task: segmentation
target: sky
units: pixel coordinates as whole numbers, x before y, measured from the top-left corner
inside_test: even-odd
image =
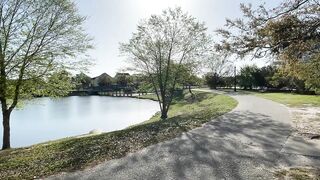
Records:
[[[183,11],[187,12],[201,22],[204,22],[208,28],[208,33],[215,36],[214,30],[224,26],[225,22],[225,18],[234,18],[241,17],[240,9],[239,7],[240,3],[249,3],[256,5],[263,3],[265,1],[259,0],[74,0],[78,8],[80,14],[87,17],[84,27],[86,31],[93,39],[94,49],[88,51],[90,56],[94,61],[94,65],[89,68],[88,75],[93,76],[97,76],[105,72],[112,76],[126,67],[126,58],[119,55],[119,43],[127,42],[131,37],[133,32],[136,32],[137,25],[141,19],[145,19],[154,14],[161,14],[162,10],[169,8],[181,7]],[[235,64],[240,67],[246,64],[257,64],[258,66],[262,66],[266,63],[264,60],[259,60],[249,61],[237,61]],[[268,0],[266,5],[272,7],[278,4],[280,0]]]

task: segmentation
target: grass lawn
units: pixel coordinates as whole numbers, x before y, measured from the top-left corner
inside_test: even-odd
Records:
[[[122,157],[131,152],[134,152],[150,145],[177,137],[181,133],[200,126],[204,123],[231,110],[237,105],[236,101],[228,96],[202,92],[195,92],[195,98],[191,98],[190,94],[185,94],[175,99],[170,109],[168,120],[160,120],[158,113],[148,121],[142,124],[138,125],[122,130],[93,136],[68,138],[64,139],[23,148],[0,151],[0,179],[30,179],[48,176],[63,171],[73,171],[97,164],[104,161]]]
[[[291,107],[314,106],[319,107],[320,107],[320,95],[303,95],[291,93],[253,93],[254,95],[268,99],[287,105]]]

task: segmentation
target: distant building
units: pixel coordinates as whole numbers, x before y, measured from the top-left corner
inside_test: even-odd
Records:
[[[92,78],[91,79],[91,87],[106,86],[111,85],[113,81],[113,78],[109,75],[106,73],[104,73],[96,77]]]
[[[91,78],[89,87],[94,89],[99,88],[115,89],[120,88],[127,88],[128,86],[132,86],[132,81],[133,77],[131,77],[129,73],[115,73],[117,74],[113,77],[112,77],[106,73],[104,73],[100,75],[99,76]]]

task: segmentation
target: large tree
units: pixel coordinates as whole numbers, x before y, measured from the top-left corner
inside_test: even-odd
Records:
[[[252,88],[257,86],[257,82],[256,75],[259,70],[257,67],[258,66],[246,66],[242,68],[241,67],[239,78],[239,85],[245,89],[252,89]]]
[[[72,79],[72,83],[74,83],[76,88],[77,89],[81,89],[81,88],[83,89],[88,88],[90,87],[91,79],[89,76],[82,72],[80,73],[75,75]]]
[[[125,73],[117,73],[114,78],[116,83],[119,87],[127,87],[132,85],[133,80],[131,76],[129,75],[131,74]]]
[[[28,97],[32,97],[32,95],[42,93],[50,96],[50,92],[54,92],[55,97],[57,92],[62,92],[54,89],[58,83],[59,72],[66,69],[75,67],[75,61],[71,61],[73,57],[84,52],[91,47],[90,40],[84,31],[81,26],[85,18],[78,14],[75,4],[69,0],[0,0],[0,98],[3,120],[3,142],[2,149],[10,148],[10,117],[11,113],[21,99]],[[52,87],[49,83],[53,83]]]
[[[194,97],[194,95],[191,89],[191,85],[192,86],[200,85],[201,83],[201,78],[197,77],[197,72],[195,67],[189,66],[180,65],[172,68],[177,68],[179,71],[179,76],[177,79],[177,83],[184,88],[185,87],[187,87],[190,94]]]
[[[318,79],[320,75],[319,71],[309,67],[318,67],[320,59],[319,56],[320,50],[319,46],[320,42],[320,5],[318,0],[285,0],[277,6],[271,9],[267,9],[264,4],[254,8],[251,4],[247,5],[241,4],[241,9],[243,13],[243,17],[232,20],[227,19],[226,27],[216,31],[222,36],[221,42],[215,47],[219,50],[226,51],[236,54],[240,57],[251,55],[255,58],[259,58],[268,56],[276,59],[280,61],[283,69],[290,76],[306,81],[308,86],[315,89],[320,87]]]
[[[218,85],[222,85],[223,84],[222,81],[223,77],[230,76],[233,68],[233,66],[230,60],[228,60],[228,58],[226,54],[218,53],[211,50],[208,54],[207,58],[204,64],[205,65],[205,69],[207,72],[207,74],[205,76],[206,81],[210,88],[216,89]]]
[[[142,21],[138,26],[137,31],[127,43],[121,45],[121,52],[128,56],[134,70],[148,76],[150,81],[153,85],[156,94],[158,98],[161,111],[161,118],[166,119],[167,115],[176,87],[177,80],[180,74],[179,67],[180,65],[189,66],[193,66],[203,54],[209,39],[206,33],[206,28],[204,24],[197,21],[196,19],[185,13],[179,8],[164,10],[161,15],[153,15],[148,19]]]

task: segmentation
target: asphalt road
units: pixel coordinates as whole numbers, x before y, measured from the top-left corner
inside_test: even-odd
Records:
[[[307,142],[296,137],[292,137],[292,128],[290,116],[288,109],[283,105],[254,96],[242,94],[229,94],[239,102],[238,106],[232,111],[204,125],[204,126],[185,133],[181,136],[169,141],[151,146],[120,159],[111,160],[89,169],[71,173],[62,173],[51,177],[48,179],[148,179],[152,180],[159,179],[233,179],[237,180],[244,179],[273,179],[273,173],[278,167],[297,166],[320,166],[320,147],[313,143]]]

